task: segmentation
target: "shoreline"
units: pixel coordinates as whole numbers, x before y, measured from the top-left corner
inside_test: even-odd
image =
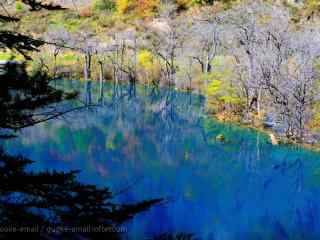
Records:
[[[219,120],[219,118],[213,114],[210,115],[218,122],[225,123],[234,124],[242,128],[251,129],[261,133],[263,133],[267,135],[271,144],[277,146],[286,146],[284,145],[291,146],[295,146],[300,148],[304,148],[311,151],[315,152],[320,153],[320,143],[313,144],[305,143],[301,143],[293,141],[291,141],[287,138],[285,137],[281,137],[277,134],[271,129],[266,128],[262,126],[258,126],[250,125],[247,123],[242,123],[238,121],[226,120]],[[271,135],[272,136],[276,138],[277,144],[272,143]]]
[[[320,143],[313,144],[307,143],[302,143],[291,141],[285,136],[280,136],[274,131],[272,129],[263,127],[260,121],[256,126],[255,124],[243,123],[238,120],[227,119],[221,119],[216,115],[220,113],[214,114],[206,111],[207,116],[213,118],[218,122],[223,123],[227,123],[231,124],[236,125],[242,128],[255,130],[255,131],[266,134],[270,140],[270,144],[277,146],[289,145],[304,148],[315,152],[320,153]],[[206,96],[198,89],[192,89],[192,90],[180,88],[173,86],[162,85],[164,86],[158,86],[159,89],[164,89],[184,93],[195,94],[200,96],[206,99]],[[140,85],[144,87],[148,87],[152,86],[150,83],[138,82],[136,84]],[[83,83],[86,81],[83,79],[62,79],[67,81],[71,80],[72,81],[79,81]],[[108,83],[113,83],[113,80],[107,79],[103,82]],[[88,80],[96,83],[99,83],[99,80],[95,79]],[[123,82],[119,83],[120,85],[125,84],[129,84],[128,80]],[[270,139],[274,137],[274,140]]]

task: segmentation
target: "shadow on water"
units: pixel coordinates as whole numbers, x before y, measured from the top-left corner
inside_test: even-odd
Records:
[[[207,117],[203,108],[205,99],[197,95],[143,86],[118,85],[114,86],[108,83],[80,83],[76,81],[61,81],[59,89],[79,89],[83,91],[78,99],[60,104],[65,108],[76,108],[82,105],[87,107],[65,115],[61,118],[22,130],[19,138],[4,142],[4,148],[11,154],[22,154],[36,161],[30,169],[37,172],[49,169],[67,172],[73,169],[83,169],[77,176],[83,182],[97,186],[110,186],[110,191],[115,192],[137,179],[140,180],[133,186],[114,196],[114,201],[121,205],[138,203],[146,199],[157,199],[164,196],[171,200],[138,215],[123,225],[129,229],[128,239],[295,239],[317,239],[320,235],[320,208],[318,202],[320,195],[320,168],[319,155],[300,148],[289,146],[272,146],[266,136],[249,129],[242,129],[233,125],[218,123]],[[216,140],[219,133],[224,135],[225,141]]]

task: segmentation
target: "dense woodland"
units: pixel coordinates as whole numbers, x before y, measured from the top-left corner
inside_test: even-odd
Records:
[[[319,75],[320,32],[318,28],[320,5],[316,0],[294,1],[234,1],[230,0],[212,1],[184,0],[150,0],[136,1],[132,0],[56,1],[42,3],[35,1],[8,1],[1,1],[1,40],[12,42],[8,34],[12,33],[31,38],[33,47],[23,49],[27,43],[1,44],[2,49],[1,58],[22,61],[28,58],[27,71],[33,73],[41,69],[53,79],[69,78],[82,80],[113,81],[116,87],[124,83],[136,84],[141,83],[159,87],[168,87],[196,92],[206,96],[206,104],[208,111],[222,121],[235,121],[257,127],[265,125],[273,128],[280,135],[292,141],[313,143],[317,142],[320,120]],[[56,11],[46,11],[52,8]]]

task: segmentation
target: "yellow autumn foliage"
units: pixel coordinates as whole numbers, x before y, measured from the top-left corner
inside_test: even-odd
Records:
[[[151,52],[150,52],[146,50],[143,50],[138,53],[138,64],[147,71],[152,69],[154,65],[154,58]]]
[[[130,12],[132,12],[135,16],[140,17],[148,17],[154,15],[154,14],[158,9],[160,5],[160,0],[116,0],[116,8],[118,13],[121,14],[126,14]]]
[[[214,71],[210,73],[203,74],[202,79],[208,82],[208,87],[204,90],[211,106],[218,104],[238,105],[242,103],[242,100],[237,91],[237,87],[233,85],[232,80],[234,76],[232,71],[224,66],[226,65],[230,67],[233,63],[232,58],[218,56],[213,59],[211,63],[213,67]]]
[[[116,8],[118,12],[118,13],[123,14],[127,13],[130,7],[132,6],[133,2],[132,0],[117,0],[116,3]]]

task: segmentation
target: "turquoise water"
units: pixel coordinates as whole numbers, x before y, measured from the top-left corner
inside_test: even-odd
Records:
[[[143,239],[162,233],[192,233],[199,239],[227,240],[232,239],[320,239],[320,154],[292,146],[272,146],[266,135],[232,125],[219,123],[207,117],[203,109],[204,98],[186,93],[163,90],[158,91],[139,85],[135,96],[127,85],[115,96],[112,85],[106,85],[102,95],[98,85],[93,84],[85,88],[81,83],[70,81],[62,84],[64,88],[83,90],[79,101],[74,101],[58,105],[58,107],[68,108],[86,103],[91,105],[57,119],[24,129],[20,133],[18,138],[3,143],[8,153],[21,154],[35,161],[32,170],[56,169],[61,170],[81,169],[79,177],[81,181],[111,188],[119,202],[129,203],[147,199],[162,197],[167,199],[166,203],[153,207],[150,211],[140,214],[127,224],[129,239]],[[224,143],[216,140],[217,134],[222,134],[226,137]]]

